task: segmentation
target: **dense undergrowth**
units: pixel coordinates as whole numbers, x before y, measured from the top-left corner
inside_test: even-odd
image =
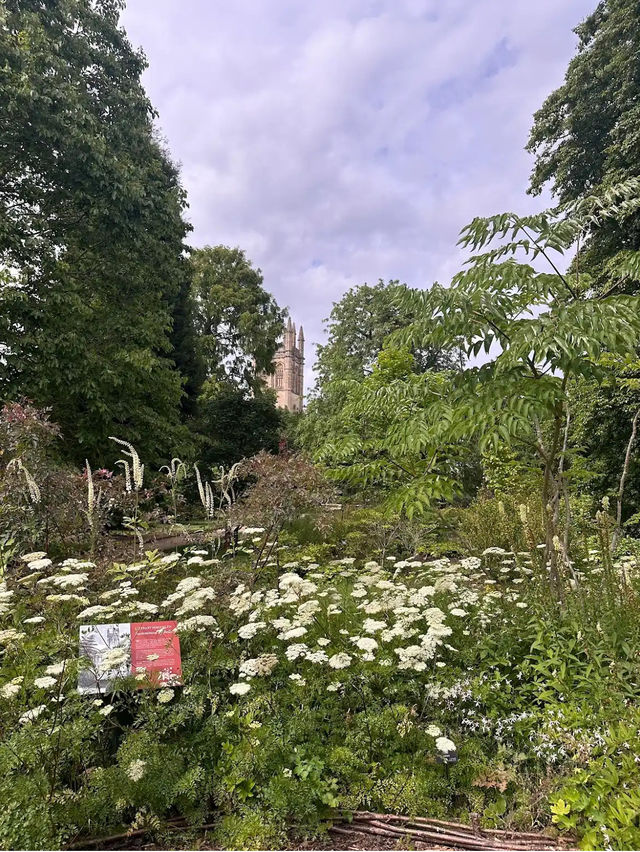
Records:
[[[469,558],[397,558],[398,544],[367,553],[353,537],[299,544],[311,537],[309,524],[287,534],[273,557],[256,572],[255,557],[265,539],[257,530],[220,560],[207,550],[163,555],[148,553],[131,564],[100,565],[71,559],[53,564],[44,553],[31,554],[9,563],[2,588],[0,717],[2,726],[0,843],[7,848],[46,848],[132,826],[148,828],[160,841],[167,818],[184,814],[192,826],[215,821],[217,842],[229,848],[278,848],[292,836],[321,833],[333,817],[355,808],[467,819],[478,812],[482,825],[577,832],[584,847],[632,848],[640,839],[638,664],[639,630],[635,555],[623,556],[614,563],[596,545],[568,575],[562,603],[553,601],[538,549],[510,552],[496,546]],[[182,686],[138,690],[135,678],[119,681],[114,692],[99,697],[77,694],[79,624],[176,618],[184,663]]]

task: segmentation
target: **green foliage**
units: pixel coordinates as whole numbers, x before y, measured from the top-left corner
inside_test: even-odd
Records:
[[[0,790],[6,803],[0,815],[0,837],[6,849],[47,849],[60,848],[62,841],[61,835],[52,824],[44,793],[46,782],[43,771],[26,774],[3,773],[3,779],[0,783]]]
[[[327,430],[340,432],[341,413],[352,387],[346,381],[359,382],[371,375],[384,347],[385,340],[391,332],[406,327],[416,316],[399,301],[398,296],[407,289],[397,281],[384,282],[380,280],[375,286],[364,284],[348,290],[339,301],[334,303],[330,317],[325,321],[328,338],[327,343],[319,346],[316,365],[317,379],[314,392],[307,405],[306,415],[300,424],[299,433],[303,448],[315,451],[325,440]],[[412,350],[412,370],[417,373],[453,368],[456,362],[453,354],[426,344]]]
[[[31,550],[44,545],[52,554],[77,552],[88,546],[90,525],[87,521],[87,477],[60,461],[60,430],[49,418],[48,412],[39,410],[29,403],[4,405],[0,410],[0,533],[7,548]],[[118,511],[124,508],[126,500],[108,471],[98,471],[93,475],[94,493],[92,520],[98,530]]]
[[[515,495],[533,491],[541,485],[541,473],[536,465],[531,448],[525,446],[516,448],[505,443],[498,446],[495,451],[485,451],[482,457],[483,483],[489,491],[498,496]]]
[[[222,379],[229,379],[247,388],[254,388],[257,373],[271,371],[278,338],[282,331],[284,313],[263,286],[263,277],[260,270],[254,268],[241,249],[223,246],[207,247],[192,251],[192,291],[195,304],[195,319],[198,347],[206,366],[207,379],[215,383]]]
[[[541,469],[541,503],[547,513],[545,523],[548,548],[557,532],[559,504],[565,485],[565,442],[567,385],[573,375],[593,381],[607,375],[601,356],[602,349],[627,358],[640,334],[640,316],[634,296],[612,294],[620,281],[612,280],[609,295],[590,299],[588,275],[560,273],[552,255],[568,251],[580,236],[610,219],[618,221],[640,207],[638,181],[630,181],[601,195],[567,207],[523,218],[511,213],[475,220],[462,231],[460,244],[474,252],[448,288],[435,285],[428,291],[399,290],[396,297],[415,321],[390,337],[396,346],[384,349],[368,379],[339,383],[343,402],[338,416],[324,425],[324,443],[315,456],[329,466],[335,476],[359,488],[381,487],[391,492],[390,504],[414,515],[462,491],[464,462],[476,445],[481,452],[515,451],[531,482]],[[456,373],[416,373],[408,352],[427,346],[446,351],[457,347],[470,362]],[[538,271],[541,261],[552,271]],[[486,363],[476,363],[481,352]]]
[[[362,378],[371,373],[379,355],[383,350],[386,337],[394,331],[405,327],[413,321],[414,315],[405,309],[397,296],[407,288],[396,281],[384,282],[380,280],[375,286],[364,284],[347,291],[339,302],[335,303],[327,321],[328,342],[318,347],[317,369],[318,375],[318,389],[321,394],[327,385],[337,379]],[[450,368],[455,362],[451,355],[427,346],[412,352],[416,371]]]
[[[171,323],[170,342],[172,359],[184,380],[181,410],[183,418],[191,426],[191,421],[198,411],[197,403],[206,375],[206,367],[198,345],[195,316],[196,310],[192,290],[191,277],[187,274],[182,276],[179,288],[171,306]]]
[[[230,815],[223,818],[216,830],[216,839],[222,849],[257,850],[280,848],[285,839],[282,828],[278,826],[262,812],[246,809],[244,813]]]
[[[451,509],[446,512],[446,521],[454,527],[454,534],[465,552],[479,554],[491,547],[499,547],[505,551],[513,553],[526,551],[544,540],[544,519],[538,495],[534,493],[515,495],[503,494],[498,497],[493,497],[482,491],[476,500],[467,507]]]
[[[118,24],[120,5],[116,0],[35,4],[5,0],[0,7],[0,99],[5,106],[0,117],[0,170],[4,176],[0,190],[0,341],[4,350],[0,395],[5,401],[26,395],[39,405],[51,406],[54,420],[62,427],[65,453],[80,464],[88,456],[101,465],[109,458],[107,438],[117,429],[155,461],[188,439],[179,421],[183,379],[173,360],[171,330],[187,271],[183,248],[187,227],[182,215],[185,202],[177,171],[155,137],[153,111],[139,82],[146,62],[132,47]]]
[[[263,451],[243,461],[238,468],[238,476],[248,484],[241,497],[230,509],[229,515],[233,523],[259,523],[263,534],[255,554],[254,569],[264,568],[276,553],[280,534],[286,525],[304,523],[304,518],[313,512],[314,528],[323,520],[323,510],[330,501],[332,492],[322,472],[300,454],[285,453],[273,455]]]
[[[559,530],[560,502],[566,491],[567,445],[564,435],[568,429],[567,386],[573,375],[593,381],[605,375],[601,349],[627,358],[640,334],[635,297],[613,294],[620,281],[611,281],[607,296],[589,298],[590,278],[576,272],[568,276],[560,273],[552,254],[565,252],[583,235],[610,219],[617,221],[634,212],[640,204],[637,181],[629,181],[603,194],[561,209],[523,218],[510,213],[474,221],[463,230],[460,243],[474,251],[464,270],[454,277],[451,287],[406,293],[421,319],[394,337],[404,345],[418,345],[422,339],[443,347],[456,343],[468,358],[477,358],[482,351],[486,362],[477,367],[472,362],[452,378],[449,391],[433,402],[433,417],[439,424],[450,424],[439,443],[477,440],[480,451],[497,453],[500,447],[517,448],[520,461],[528,461],[530,480],[542,469],[540,499],[545,515],[546,554],[551,563],[551,582],[557,585],[555,545]],[[547,262],[552,272],[541,272],[533,262]],[[405,428],[417,431],[422,425],[420,421]],[[517,259],[527,255],[530,263]]]
[[[596,9],[576,30],[579,39],[577,53],[569,64],[563,84],[550,95],[535,116],[528,147],[537,157],[531,180],[531,191],[538,194],[548,182],[562,202],[578,200],[628,178],[639,176],[640,150],[640,83],[637,73],[637,57],[640,50],[640,11],[634,0],[601,0]],[[637,252],[640,248],[640,216],[634,211],[621,222],[605,222],[597,232],[589,235],[586,251],[580,260],[580,268],[589,270],[600,282],[611,275],[611,259],[622,250]],[[628,286],[635,290],[640,280],[636,255]],[[616,277],[621,277],[619,263]]]
[[[428,508],[439,500],[452,499],[457,490],[456,464],[459,460],[459,448],[456,441],[448,441],[446,435],[449,424],[443,417],[439,404],[448,390],[449,380],[446,373],[415,373],[413,357],[406,349],[387,349],[381,353],[371,375],[360,382],[353,380],[344,383],[346,400],[333,433],[327,428],[324,443],[315,455],[317,459],[327,465],[332,476],[356,489],[387,493],[387,508],[397,511],[405,510],[409,517]]]
[[[604,380],[597,384],[583,379],[576,381],[569,390],[572,415],[571,439],[578,452],[573,465],[579,470],[582,490],[595,496],[595,501],[604,494],[612,496],[617,493],[627,447],[631,434],[633,417],[640,408],[640,363],[635,355],[628,357],[613,356],[605,353],[600,359],[607,371]],[[638,489],[638,463],[635,451],[631,457],[624,503],[623,522],[640,508],[640,493]]]
[[[552,797],[550,809],[554,823],[564,830],[579,830],[582,836],[580,845],[582,849],[606,848],[619,849],[634,849],[640,842],[640,792],[638,786],[638,762],[637,758],[640,741],[638,734],[638,720],[637,715],[622,723],[611,725],[601,745],[597,747],[586,767],[576,769],[575,773],[567,779],[557,794]]]
[[[194,428],[199,437],[200,446],[198,456],[205,468],[221,465],[229,466],[244,457],[252,456],[263,450],[271,452],[277,451],[284,426],[283,412],[275,406],[274,394],[266,389],[252,394],[247,390],[222,380],[214,388],[209,384],[207,394],[200,398],[198,415]]]

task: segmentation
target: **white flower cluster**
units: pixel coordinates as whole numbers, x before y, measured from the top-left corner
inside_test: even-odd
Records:
[[[259,676],[261,677],[268,676],[279,662],[278,657],[274,654],[265,654],[256,658],[247,660],[241,663],[239,668],[241,676],[249,678]]]
[[[184,636],[186,650],[195,642],[224,641],[235,656],[236,681],[229,686],[230,695],[240,697],[261,689],[260,679],[275,678],[278,688],[307,686],[346,695],[362,672],[374,671],[379,675],[415,678],[416,688],[446,700],[448,692],[437,684],[436,673],[455,653],[458,636],[468,634],[471,627],[482,629],[506,601],[521,606],[513,586],[519,570],[526,568],[520,557],[494,548],[483,555],[490,568],[482,568],[483,561],[473,556],[456,563],[445,558],[429,561],[384,559],[383,564],[369,559],[362,568],[349,556],[322,568],[308,558],[286,563],[284,572],[272,587],[255,589],[240,583],[228,597],[216,588],[205,572],[207,551],[173,554],[153,561],[154,570],[165,570],[168,576],[197,565],[203,576],[190,575],[177,580],[175,590],[158,603],[141,601],[138,589],[119,572],[119,581],[92,600],[68,590],[85,591],[93,564],[69,559],[43,579],[30,581],[41,612],[47,613],[45,601],[82,605],[77,620],[108,620],[122,614],[134,620],[161,615],[177,621],[176,631]],[[54,690],[62,681],[65,663],[53,663],[24,684],[20,677],[0,685],[0,698],[15,698],[23,689]],[[129,648],[116,648],[105,653],[101,662],[101,671],[117,671],[128,664]],[[163,688],[156,694],[158,704],[167,704],[176,698],[176,680],[162,675]],[[428,729],[442,754],[453,752],[455,745],[433,724]],[[13,627],[0,631],[0,644],[12,645],[26,636]],[[4,607],[12,608],[15,593],[0,583],[0,616]],[[39,552],[27,563],[30,569],[48,570],[52,562]],[[22,724],[33,720],[47,708],[23,714]],[[24,625],[44,622],[44,614],[24,619]],[[123,567],[142,571],[149,561]],[[105,716],[112,709],[109,704],[98,711]],[[134,675],[142,681],[147,675],[144,669]]]
[[[132,761],[127,768],[126,773],[129,779],[134,782],[140,781],[146,773],[147,762],[141,759],[137,759]]]
[[[215,638],[221,638],[223,634],[219,628],[216,620],[213,616],[199,614],[178,622],[176,626],[176,632],[202,632],[206,631]]]

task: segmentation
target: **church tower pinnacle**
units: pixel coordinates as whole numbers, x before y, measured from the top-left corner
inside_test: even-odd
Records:
[[[289,316],[283,332],[283,340],[274,357],[275,373],[264,376],[267,386],[275,390],[277,395],[277,405],[290,411],[299,412],[303,411],[304,377],[304,333],[301,325],[298,333],[295,325]]]

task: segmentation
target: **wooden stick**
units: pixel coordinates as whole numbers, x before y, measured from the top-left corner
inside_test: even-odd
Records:
[[[472,832],[474,828],[465,824],[452,822],[426,817],[413,817],[391,814],[383,814],[365,811],[353,811],[354,820],[362,818],[367,819],[386,820],[412,823],[429,826],[441,826],[447,828]],[[555,838],[549,837],[541,833],[527,832],[522,832],[511,830],[480,828],[480,833],[515,839],[530,840],[536,842],[544,839],[555,843]]]
[[[371,827],[377,830],[390,831],[396,836],[409,836],[422,839],[429,842],[434,841],[463,848],[476,849],[506,849],[531,850],[558,847],[554,840],[539,834],[523,838],[513,832],[510,837],[504,837],[474,835],[472,829],[462,825],[450,824],[452,828],[446,827],[424,825],[426,819],[402,817],[396,817],[392,815],[381,815],[383,819],[374,819],[370,817],[356,817],[351,824],[355,830],[366,830]],[[400,822],[400,826],[391,824],[393,820]],[[411,827],[418,824],[419,828]]]
[[[377,829],[386,829],[396,836],[403,837],[408,836],[441,843],[454,844],[459,848],[491,850],[497,848],[494,844],[469,836],[441,832],[436,830],[414,829],[407,826],[402,827],[392,827],[386,824],[375,821],[371,821],[368,823]]]

